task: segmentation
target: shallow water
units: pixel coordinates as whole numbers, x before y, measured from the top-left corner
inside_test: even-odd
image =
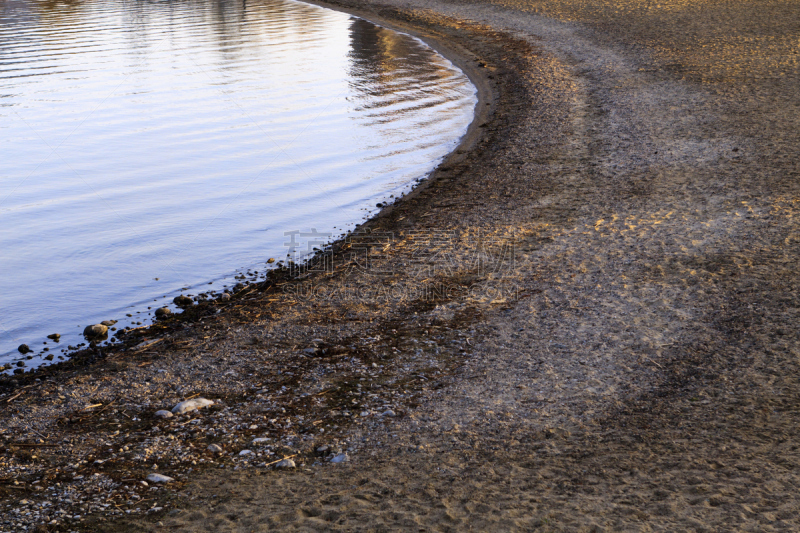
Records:
[[[119,320],[118,328],[148,322],[150,312],[180,294],[222,289],[248,270],[264,273],[268,257],[279,259],[341,234],[377,209],[376,203],[408,190],[454,148],[472,119],[476,92],[463,73],[418,40],[338,12],[290,0],[158,2],[6,0],[0,4],[0,324],[0,364],[21,358],[15,348],[25,342],[36,352],[28,367],[41,363],[44,347],[59,355],[68,344],[78,344],[83,327],[105,319]],[[291,248],[291,231],[302,231],[296,251]],[[59,344],[44,338],[52,332],[63,335]]]

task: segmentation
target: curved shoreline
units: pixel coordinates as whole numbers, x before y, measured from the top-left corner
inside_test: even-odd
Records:
[[[460,138],[457,146],[443,158],[439,165],[433,168],[429,172],[406,185],[412,187],[402,198],[414,193],[417,189],[425,187],[425,181],[433,176],[439,166],[451,166],[464,158],[463,153],[473,148],[481,133],[479,125],[484,123],[493,111],[496,96],[475,62],[467,58],[465,50],[457,51],[453,46],[437,39],[433,34],[415,31],[413,27],[406,24],[402,24],[374,15],[375,21],[368,19],[369,13],[358,9],[346,9],[321,2],[298,0],[302,3],[307,3],[360,18],[381,27],[409,35],[421,41],[437,53],[449,61],[465,74],[475,88],[477,101],[473,111],[473,117],[465,133]],[[24,383],[39,377],[39,368],[63,365],[61,362],[47,363],[55,355],[67,363],[76,355],[78,360],[82,359],[83,346],[91,341],[84,337],[75,338],[74,333],[71,339],[46,350],[54,349],[50,353],[30,351],[32,355],[41,361],[34,367],[24,367],[24,371],[29,375],[23,377]],[[209,279],[190,286],[168,292],[164,296],[169,296],[168,307],[172,304],[172,296],[180,296],[185,289],[201,291]],[[106,313],[108,321],[117,322],[124,312],[137,312],[136,302],[122,305],[119,315],[112,318],[113,312]],[[354,227],[362,227],[391,209],[391,205],[387,205],[365,221],[353,220]],[[237,283],[233,278],[253,266],[249,267],[238,267],[225,277],[212,281]],[[7,368],[0,364],[0,384],[4,377],[15,377],[4,372],[15,369],[16,360],[6,362]],[[132,330],[145,330],[156,323],[155,317],[147,317],[144,326],[136,327],[136,322],[130,322]],[[59,353],[58,349],[74,342],[80,348]],[[328,244],[328,246],[340,246],[347,237],[343,236]],[[34,340],[26,339],[23,345],[28,346],[48,339],[40,338]],[[137,303],[143,310],[150,301],[146,299]],[[50,370],[42,370],[45,375],[58,371],[55,367]],[[247,283],[262,283],[252,277]],[[20,356],[14,351],[8,353],[13,357]],[[212,301],[222,293],[220,288],[220,293],[212,296]],[[437,44],[432,46],[426,39]],[[152,320],[152,324],[147,324],[147,320]],[[115,350],[114,346],[106,348]]]
[[[104,409],[90,421],[77,403],[59,405],[47,383],[24,390],[1,416],[16,440],[37,438],[33,432],[81,439],[69,452],[88,461],[78,471],[123,480],[138,480],[153,467],[179,478],[175,488],[146,493],[181,512],[113,522],[111,531],[153,530],[157,522],[184,531],[270,527],[285,529],[438,528],[498,530],[705,529],[796,529],[800,425],[800,371],[796,355],[800,281],[796,269],[800,187],[796,162],[800,117],[784,111],[799,103],[797,64],[779,59],[750,66],[744,78],[735,67],[748,56],[774,53],[774,42],[741,50],[697,46],[747,19],[749,27],[767,27],[775,6],[753,14],[747,3],[704,6],[712,20],[688,33],[678,5],[640,13],[638,3],[598,3],[588,17],[579,2],[556,0],[562,10],[548,19],[535,14],[539,6],[510,0],[500,5],[393,0],[372,8],[381,16],[459,44],[485,66],[487,82],[497,84],[494,109],[470,149],[440,166],[427,184],[368,222],[367,228],[398,235],[377,248],[373,273],[343,268],[304,280],[277,278],[261,293],[250,290],[217,315],[199,308],[189,328],[176,324],[124,353],[106,355],[107,361],[59,379],[65,397],[93,398]],[[197,393],[215,399],[222,407],[178,420],[154,420],[151,412]],[[298,468],[288,473],[266,465],[268,455],[293,455]],[[146,462],[108,445],[153,450]],[[669,50],[636,48],[642,43],[684,42]],[[100,513],[79,527],[110,529]],[[350,462],[327,465],[331,454],[348,451]],[[210,442],[224,447],[224,457],[201,451]],[[351,253],[346,242],[336,246],[337,258]],[[176,456],[197,461],[192,473]],[[440,239],[415,240],[421,230]],[[503,268],[486,269],[475,258]],[[267,448],[252,438],[269,438]],[[800,7],[780,4],[792,14]]]

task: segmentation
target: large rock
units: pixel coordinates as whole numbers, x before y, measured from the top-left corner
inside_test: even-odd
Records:
[[[86,338],[90,339],[99,338],[107,335],[108,331],[108,327],[102,324],[96,324],[85,327],[83,334]]]
[[[155,311],[155,317],[158,319],[163,319],[168,317],[172,315],[172,311],[167,307],[163,307],[158,309]]]
[[[182,414],[198,409],[209,406],[214,404],[214,402],[210,400],[202,398],[196,398],[194,399],[188,400],[181,402],[175,406],[172,410],[172,414]]]
[[[26,344],[22,344],[18,347],[18,351],[22,354],[26,354],[32,351],[30,347]]]
[[[191,298],[184,295],[179,295],[173,299],[173,303],[178,306],[182,308],[192,306],[193,302]]]

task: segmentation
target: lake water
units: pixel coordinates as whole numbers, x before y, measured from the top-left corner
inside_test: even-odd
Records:
[[[338,236],[377,210],[376,203],[407,191],[457,145],[472,119],[477,93],[464,74],[422,42],[345,14],[294,1],[86,1],[2,0],[0,10],[0,364],[22,359],[15,348],[25,342],[34,350],[26,366],[41,364],[43,356],[80,342],[84,326],[113,318],[119,327],[148,323],[151,311],[181,293],[195,294],[232,285],[241,273],[265,272],[267,258],[284,258],[291,249],[289,231],[301,232],[308,244]],[[51,333],[63,335],[59,344],[45,338]]]

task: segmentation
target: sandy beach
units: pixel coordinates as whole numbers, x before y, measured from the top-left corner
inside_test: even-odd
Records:
[[[800,5],[794,2],[579,1],[339,0],[324,4],[421,37],[465,71],[480,90],[476,120],[460,147],[416,190],[394,203],[302,273],[278,272],[265,283],[247,285],[229,301],[198,303],[183,315],[128,334],[114,349],[91,347],[64,364],[0,381],[0,531],[390,531],[791,531],[800,529],[800,346],[798,342],[800,226]],[[153,414],[199,396],[215,405],[163,419]],[[174,478],[170,483],[140,483],[153,472]],[[294,467],[275,468],[286,457]]]

